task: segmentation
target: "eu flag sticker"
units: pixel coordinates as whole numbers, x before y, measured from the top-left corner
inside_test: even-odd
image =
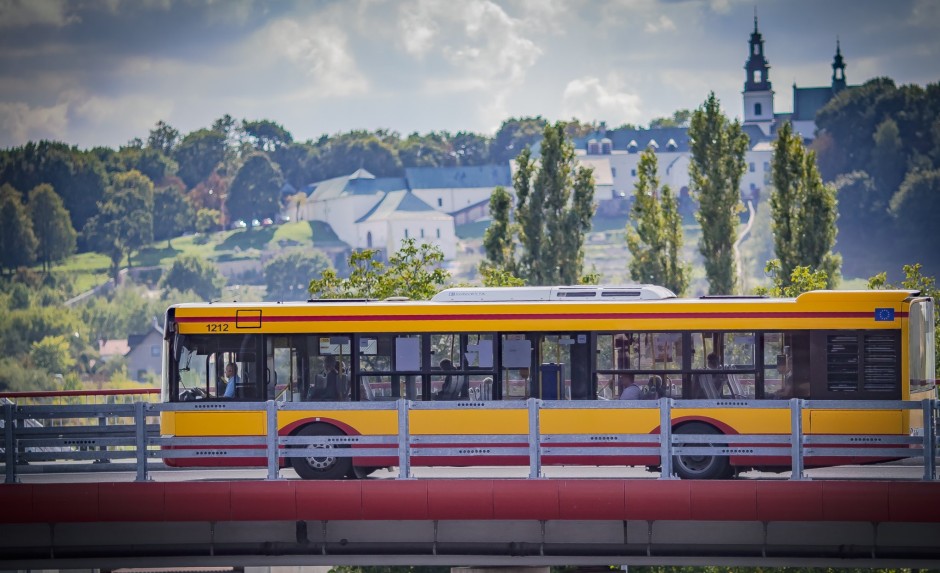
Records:
[[[874,321],[895,321],[895,310],[892,308],[876,308],[874,312]]]

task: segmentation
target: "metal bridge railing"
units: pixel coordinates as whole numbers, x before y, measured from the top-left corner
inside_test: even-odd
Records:
[[[412,478],[412,460],[423,457],[503,457],[528,458],[529,478],[543,478],[542,465],[545,457],[592,458],[630,456],[658,457],[661,463],[661,479],[674,479],[673,456],[748,456],[788,458],[792,480],[805,479],[805,460],[819,457],[912,458],[923,460],[923,480],[936,480],[938,401],[828,401],[793,399],[786,401],[718,400],[598,401],[544,401],[532,398],[524,402],[421,402],[323,403],[198,401],[181,403],[153,403],[61,405],[3,405],[2,469],[6,483],[16,482],[19,474],[89,471],[133,471],[141,482],[166,458],[265,458],[268,479],[278,479],[282,459],[323,456],[326,447],[330,457],[397,459],[400,479]],[[808,410],[918,410],[924,418],[923,435],[887,436],[804,433],[802,425],[804,413]],[[788,434],[732,435],[673,433],[675,409],[788,409],[792,431]],[[397,411],[397,433],[388,435],[292,436],[279,435],[279,412],[315,410],[321,412],[352,410]],[[595,410],[658,410],[661,432],[649,434],[575,434],[543,433],[540,419],[543,412],[562,409]],[[528,434],[416,434],[410,431],[411,414],[416,411],[482,409],[493,410],[525,410],[528,420]],[[264,412],[265,432],[261,435],[229,437],[160,437],[157,419],[161,412],[209,411],[226,412]],[[69,425],[36,425],[33,420],[71,420]]]

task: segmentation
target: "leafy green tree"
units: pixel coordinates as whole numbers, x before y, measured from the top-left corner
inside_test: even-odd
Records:
[[[558,122],[544,128],[540,160],[536,163],[527,147],[517,158],[517,170],[513,178],[517,201],[516,215],[522,252],[517,275],[531,285],[576,284],[582,269],[584,235],[591,225],[594,186],[593,169],[577,166],[573,144],[565,136],[565,123]]]
[[[30,358],[33,364],[51,373],[64,373],[75,367],[75,359],[71,356],[70,349],[70,345],[68,339],[62,335],[46,336],[41,340],[33,343],[30,353]]]
[[[126,255],[130,266],[130,253],[153,241],[153,213],[154,199],[153,184],[147,177],[136,171],[124,173],[115,175],[112,186],[108,188],[99,207],[99,214],[90,219],[84,231],[97,251],[107,255],[111,262],[111,274],[117,283],[119,279],[120,264]]]
[[[42,263],[44,273],[49,271],[50,264],[63,260],[75,252],[76,248],[77,233],[71,224],[69,214],[60,198],[49,184],[41,184],[32,190],[29,195],[28,208],[37,240],[37,250],[38,258]]]
[[[626,230],[626,242],[632,256],[629,267],[633,281],[652,283],[666,287],[681,296],[688,287],[690,268],[678,258],[684,241],[677,202],[668,185],[660,187],[658,175],[658,160],[653,149],[645,149],[641,155],[637,170],[637,180],[635,186],[635,198],[632,210],[633,225],[628,222]]]
[[[248,220],[273,216],[278,212],[280,205],[280,190],[283,183],[279,169],[262,153],[257,153],[250,156],[242,166],[235,178],[229,191],[226,209],[232,218]]]
[[[180,140],[180,132],[162,120],[159,120],[154,129],[150,131],[147,142],[147,147],[168,156],[172,154]]]
[[[175,185],[167,185],[154,189],[154,240],[166,240],[168,249],[172,248],[171,239],[185,232],[195,228],[195,213],[183,190]]]
[[[897,193],[892,199],[890,205],[890,213],[896,221],[896,227],[908,230],[896,238],[897,244],[920,259],[932,269],[940,269],[940,240],[934,229],[940,217],[940,169],[925,171],[915,171],[908,174]]]
[[[243,120],[241,129],[256,150],[261,151],[273,151],[279,148],[290,145],[293,141],[292,135],[282,126],[272,121],[268,120],[251,121]]]
[[[207,129],[201,129],[186,135],[173,152],[173,157],[178,164],[178,175],[185,183],[188,188],[192,188],[209,177],[212,173],[226,158],[226,135],[218,131]]]
[[[548,126],[548,122],[540,116],[535,117],[513,118],[504,121],[497,132],[490,148],[490,162],[498,164],[505,164],[515,158],[525,149],[532,146],[543,136],[544,129]]]
[[[805,292],[826,289],[830,279],[825,270],[813,270],[805,266],[796,266],[789,275],[783,275],[781,262],[777,259],[772,259],[765,267],[765,272],[773,277],[773,285],[769,289],[765,287],[757,287],[755,293],[759,295],[767,295],[773,297],[795,297]]]
[[[196,232],[204,234],[216,231],[219,229],[221,213],[217,210],[211,209],[199,209],[196,214],[194,224]]]
[[[172,289],[183,291],[191,291],[204,300],[209,301],[216,299],[220,296],[222,286],[226,284],[226,279],[221,274],[216,265],[195,255],[184,255],[176,259],[161,281],[161,285],[165,293]]]
[[[651,129],[677,127],[688,127],[693,111],[686,109],[682,109],[674,112],[672,117],[656,118],[650,121],[649,128]]]
[[[699,209],[695,216],[703,229],[699,247],[704,259],[710,294],[734,294],[736,285],[734,245],[739,212],[742,208],[739,191],[741,179],[746,168],[745,155],[748,145],[748,138],[738,121],[731,122],[721,111],[720,104],[714,93],[710,93],[704,104],[693,113],[689,130],[691,154],[689,171],[690,177],[690,188],[699,201]]]
[[[389,258],[388,265],[377,260],[378,251],[370,249],[351,253],[348,264],[351,271],[349,277],[341,280],[332,269],[323,270],[321,278],[310,281],[309,291],[314,298],[356,298],[385,299],[391,297],[406,297],[413,300],[425,300],[437,293],[450,277],[449,273],[440,267],[445,257],[438,246],[425,243],[418,245],[413,238],[403,239],[400,249]]]
[[[264,277],[266,288],[265,300],[272,301],[283,301],[306,300],[310,281],[322,276],[323,271],[332,268],[329,258],[319,251],[312,252],[296,250],[276,256],[264,266]]]
[[[920,263],[902,266],[905,277],[900,284],[892,284],[887,281],[887,273],[883,272],[868,279],[868,289],[906,289],[919,291],[922,296],[930,297],[936,302],[940,296],[940,290],[934,277],[922,275],[922,267]],[[935,356],[940,357],[940,312],[934,311]],[[940,360],[935,361],[936,375],[940,378]]]
[[[27,356],[33,344],[48,336],[64,336],[67,340],[81,339],[87,329],[81,321],[77,313],[70,309],[59,305],[53,306],[34,306],[24,309],[13,310],[7,314],[4,320],[0,322],[0,345],[6,356]]]
[[[51,390],[55,387],[54,380],[45,370],[27,367],[21,359],[6,356],[0,358],[0,391],[34,391]]]
[[[517,287],[526,285],[523,280],[516,277],[509,271],[505,269],[492,266],[481,265],[479,269],[483,286],[488,287]]]
[[[516,227],[511,221],[512,198],[503,186],[497,186],[492,192],[489,203],[489,211],[491,218],[491,223],[484,233],[483,244],[486,256],[486,260],[480,264],[480,270],[486,277],[485,268],[489,274],[495,275],[502,271],[512,275],[516,267],[514,238],[516,234]]]
[[[0,195],[0,275],[5,268],[13,272],[17,267],[31,264],[35,259],[37,241],[33,229],[33,224],[21,199],[22,195],[7,185],[3,185],[5,189]]]
[[[109,182],[107,173],[103,164],[94,153],[81,151],[64,143],[41,141],[37,143],[31,142],[22,147],[12,149],[0,155],[0,180],[22,190],[32,189],[43,183],[49,184],[60,196],[70,215],[73,229],[82,230],[89,218],[97,213],[97,202],[100,201]]]
[[[361,168],[366,170],[378,177],[401,175],[402,167],[395,144],[381,133],[372,133],[364,131],[353,131],[317,141],[317,160],[308,173],[309,180],[316,181],[350,174]]]
[[[831,289],[837,284],[841,257],[831,252],[836,236],[836,189],[823,183],[817,168],[815,152],[805,150],[800,135],[794,132],[790,123],[786,122],[779,128],[771,166],[773,187],[770,201],[775,252],[780,265],[780,275],[786,283],[796,267],[806,267],[825,271]]]

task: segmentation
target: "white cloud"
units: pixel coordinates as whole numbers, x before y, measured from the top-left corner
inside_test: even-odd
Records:
[[[35,25],[50,25],[61,27],[77,21],[76,17],[70,14],[68,0],[0,0],[0,28],[6,27],[11,28]]]
[[[368,81],[359,70],[349,48],[348,36],[340,27],[323,20],[329,15],[319,14],[306,20],[282,19],[274,21],[262,30],[244,47],[252,65],[262,69],[270,68],[279,62],[289,64],[294,70],[286,69],[286,74],[295,71],[304,75],[304,97],[316,97],[345,96],[364,93],[369,89]],[[284,81],[282,90],[293,82]]]
[[[660,15],[659,19],[652,21],[648,21],[645,25],[644,30],[648,33],[657,33],[667,31],[676,31],[676,25],[671,19],[664,15]]]
[[[613,75],[604,83],[598,77],[588,76],[570,81],[565,88],[562,97],[562,117],[575,117],[583,121],[602,120],[614,126],[626,123],[636,123],[641,120],[642,114],[640,109],[641,99],[639,95],[621,89],[622,81]]]
[[[67,116],[67,105],[62,104],[46,107],[34,107],[22,102],[0,102],[0,147],[18,145],[30,140],[49,139],[64,140],[67,134],[68,121]]]

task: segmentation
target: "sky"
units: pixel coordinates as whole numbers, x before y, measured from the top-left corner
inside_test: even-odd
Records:
[[[837,38],[847,63],[846,76],[851,85],[884,75],[902,85],[940,82],[940,0],[281,0],[0,0],[0,149],[43,139],[59,140],[85,149],[97,146],[120,147],[135,138],[144,139],[161,119],[184,134],[209,126],[220,117],[278,122],[300,142],[355,129],[388,129],[401,134],[468,131],[492,135],[506,118],[540,115],[549,120],[604,121],[610,128],[626,123],[643,124],[681,109],[695,109],[714,91],[728,116],[741,117],[744,66],[756,11],[769,62],[777,112],[792,111],[792,86],[828,86]]]

